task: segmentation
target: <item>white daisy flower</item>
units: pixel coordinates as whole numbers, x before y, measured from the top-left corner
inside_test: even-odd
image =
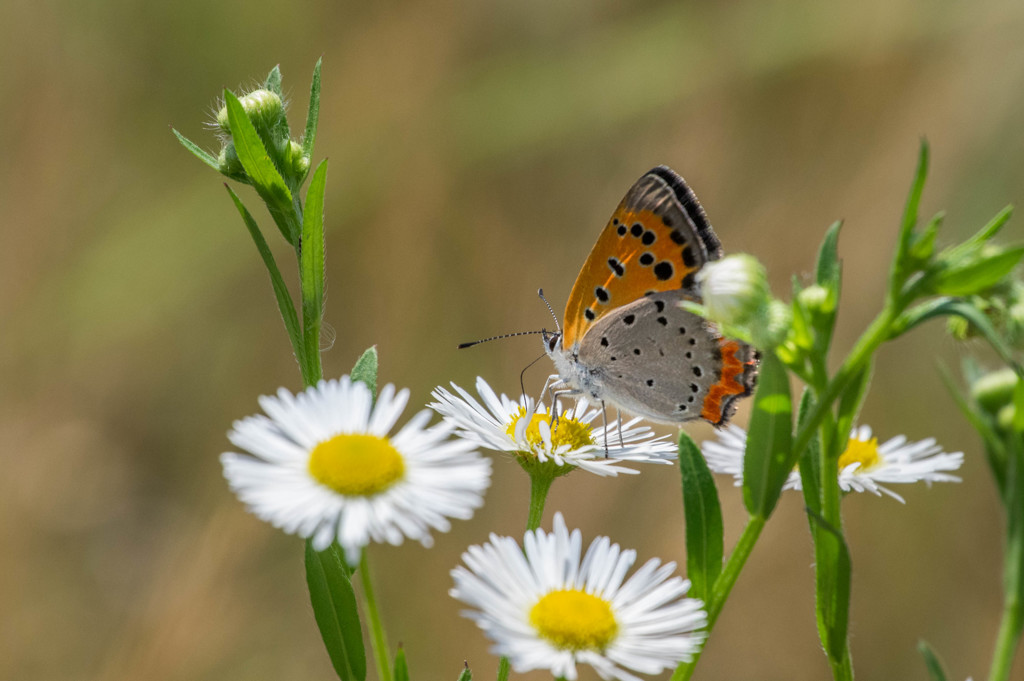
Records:
[[[870,492],[879,496],[884,493],[903,503],[904,498],[881,484],[912,483],[922,481],[929,485],[933,482],[960,482],[960,478],[949,473],[960,468],[964,459],[963,452],[945,453],[933,438],[910,443],[905,436],[899,435],[879,445],[869,426],[863,425],[853,429],[846,448],[839,458],[839,486],[845,492]],[[709,467],[713,472],[733,475],[736,487],[743,484],[743,459],[746,446],[746,432],[738,426],[730,425],[718,431],[718,441],[704,441],[702,450]],[[799,472],[794,470],[788,477],[783,489],[802,489]]]
[[[492,535],[484,546],[471,546],[462,557],[465,564],[451,571],[455,586],[449,594],[475,609],[464,611],[494,642],[493,653],[508,657],[516,672],[547,668],[555,676],[571,681],[577,678],[577,663],[591,665],[603,679],[638,681],[631,671],[652,675],[691,659],[705,639],[707,617],[701,601],[684,597],[690,582],[674,575],[675,564],[651,559],[625,581],[626,574],[637,558],[635,550],[623,550],[606,537],[596,537],[581,560],[581,532],[568,532],[561,514],[557,513],[552,534],[539,529],[525,534],[523,550],[513,538]]]
[[[313,539],[314,549],[325,550],[335,539],[345,550],[348,561],[355,565],[363,547],[372,541],[399,545],[406,536],[431,546],[430,530],[448,531],[450,518],[468,519],[482,503],[482,495],[490,481],[490,461],[477,453],[471,441],[447,439],[453,429],[445,423],[426,428],[431,413],[425,409],[416,414],[396,434],[388,436],[409,400],[408,388],[397,392],[391,383],[383,387],[375,404],[368,386],[344,376],[339,380],[324,381],[294,396],[282,387],[275,396],[260,396],[259,403],[266,415],[255,415],[235,422],[227,437],[237,447],[255,456],[226,452],[220,457],[229,486],[256,516],[289,533]]]
[[[483,401],[482,405],[464,389],[451,383],[458,396],[439,386],[432,394],[437,401],[429,405],[458,430],[456,434],[486,448],[528,456],[541,462],[552,461],[558,466],[577,467],[606,477],[624,473],[635,474],[639,471],[619,465],[624,462],[670,463],[677,455],[677,445],[666,436],[656,437],[648,426],[636,427],[642,419],[636,418],[623,423],[618,422],[598,427],[592,424],[602,414],[600,409],[590,409],[586,399],[579,399],[573,408],[565,411],[552,428],[550,413],[544,404],[537,404],[529,396],[514,401],[502,393],[499,397],[484,379],[477,377],[476,389]]]

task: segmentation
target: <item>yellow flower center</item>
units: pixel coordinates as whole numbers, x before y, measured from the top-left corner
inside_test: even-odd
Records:
[[[860,463],[859,471],[870,469],[880,462],[879,456],[877,438],[872,438],[867,441],[851,438],[846,449],[839,458],[838,465],[840,472],[848,466],[855,463]]]
[[[314,479],[342,495],[372,496],[385,490],[404,475],[405,467],[403,457],[386,438],[365,434],[340,434],[317,445],[310,454],[307,468]]]
[[[552,428],[551,439],[553,448],[568,444],[572,451],[594,443],[590,426],[575,419],[569,418],[567,411]],[[543,422],[550,422],[550,415],[534,413],[525,429],[525,438],[532,449],[543,448],[544,444],[539,425]],[[514,439],[519,421],[527,415],[524,407],[520,407],[518,412],[506,429],[507,434]]]
[[[618,626],[609,603],[601,598],[576,590],[556,590],[544,595],[530,610],[529,620],[541,637],[563,650],[595,650],[602,651],[612,642],[618,631]]]

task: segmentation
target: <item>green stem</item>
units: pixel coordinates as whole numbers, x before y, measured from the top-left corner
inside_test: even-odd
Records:
[[[764,527],[766,519],[759,516],[750,516],[739,539],[712,588],[710,602],[706,604],[708,615],[708,623],[705,631],[708,637],[733,587]],[[691,661],[679,665],[671,677],[671,681],[687,681],[692,675],[703,651],[703,648],[696,653]]]
[[[795,455],[799,457],[815,435],[823,419],[842,392],[870,358],[880,344],[888,338],[891,326],[898,315],[898,311],[891,304],[887,304],[860,338],[820,398],[815,403],[810,414],[799,430],[794,443]]]
[[[378,677],[380,681],[392,681],[393,677],[389,659],[389,650],[383,625],[377,604],[369,567],[366,550],[364,550],[360,559],[359,572],[364,595],[369,622],[368,622],[372,645],[378,671]]]
[[[499,665],[497,675],[497,681],[507,681],[510,673],[510,662],[508,658],[503,656],[499,661]]]
[[[538,529],[541,522],[547,495],[553,482],[554,478],[541,472],[530,474],[531,488],[530,503],[527,524],[527,531],[532,531]]]
[[[1021,602],[1016,599],[1008,599],[1005,603],[996,642],[992,666],[989,677],[989,681],[1009,681],[1015,653],[1024,623],[1024,613]]]
[[[830,662],[833,678],[836,681],[853,681],[853,677],[852,661],[848,644],[847,642],[842,660],[833,662]]]

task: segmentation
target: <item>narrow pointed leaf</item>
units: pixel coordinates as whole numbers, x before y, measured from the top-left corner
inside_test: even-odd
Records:
[[[1005,445],[993,425],[990,417],[978,408],[976,404],[965,399],[946,366],[939,364],[940,375],[950,394],[965,417],[982,438],[989,466],[1001,494],[1005,491],[1007,453]]]
[[[918,643],[918,649],[924,659],[930,681],[947,681],[947,675],[941,662],[934,651],[926,641],[920,640]]]
[[[280,231],[290,243],[296,246],[302,229],[293,204],[293,197],[284,180],[275,166],[255,128],[245,113],[243,108],[237,97],[229,91],[225,90],[225,104],[227,108],[233,143],[240,162],[251,180],[253,186],[266,204]]]
[[[765,518],[769,517],[777,502],[783,485],[794,463],[792,451],[792,406],[787,372],[782,363],[773,352],[766,352],[761,363],[757,390],[755,395],[744,461],[744,473],[743,494],[746,507],[751,514]]]
[[[927,175],[929,154],[929,147],[927,141],[922,139],[920,147],[918,163],[905,208],[893,261],[889,284],[889,295],[894,296],[899,294],[910,273],[909,250],[913,239],[914,227],[917,221],[919,205]]]
[[[975,234],[965,242],[959,246],[955,247],[954,252],[967,252],[977,249],[997,234],[1011,217],[1014,209],[1012,204],[1004,208]]]
[[[307,368],[297,314],[291,296],[269,248],[257,224],[240,199],[230,187],[225,185],[253,240],[269,274],[281,316],[283,320],[297,360],[302,368],[304,378],[308,384]]]
[[[172,128],[172,131],[182,145],[198,158],[216,171],[221,172],[219,164],[216,158],[185,137],[175,129]]]
[[[818,616],[819,630],[826,653],[833,662],[838,663],[846,654],[852,570],[848,548],[840,532],[818,514],[808,511],[812,524],[816,525],[815,542],[816,606]]]
[[[376,398],[378,374],[378,357],[376,346],[370,346],[360,357],[356,362],[350,374],[352,380],[362,382],[369,387],[373,396]]]
[[[321,82],[321,74],[322,56],[317,62],[314,69],[311,86],[310,97],[305,129],[302,142],[303,155],[311,158],[313,150],[318,124],[318,118],[320,102]]]
[[[926,139],[922,139],[919,151],[919,157],[914,179],[908,197],[901,224],[900,239],[900,256],[905,255],[909,246],[914,227],[918,219],[920,201],[927,176],[929,160],[929,146]]]
[[[409,673],[406,656],[404,649],[400,644],[399,646],[394,660],[393,677],[393,681],[409,681]]]
[[[820,514],[822,502],[820,487],[820,460],[819,455],[820,443],[819,436],[815,435],[810,440],[808,445],[800,456],[798,466],[805,503],[810,511]],[[802,427],[810,413],[814,403],[813,396],[810,390],[805,389],[800,402],[798,413],[798,428]],[[814,527],[812,522],[812,532]]]
[[[724,549],[723,544],[723,523],[720,505],[713,477],[698,446],[685,431],[679,434],[679,464],[681,473],[685,523],[685,536],[687,552],[687,575],[692,584],[694,597],[709,603],[712,587],[722,569]]]
[[[1014,269],[1024,256],[1024,246],[1012,247],[992,256],[978,259],[964,266],[948,270],[940,274],[935,281],[935,289],[937,293],[945,295],[965,296],[980,293],[998,283]]]
[[[326,551],[318,552],[313,549],[312,542],[307,540],[305,556],[307,582],[316,622],[336,673],[341,681],[363,681],[366,676],[366,658],[355,595],[350,579],[351,572],[346,563],[341,549],[334,543]]]
[[[891,338],[901,335],[923,322],[936,317],[951,316],[959,316],[973,325],[975,330],[980,333],[1007,364],[1023,376],[1024,368],[1016,360],[1012,350],[985,314],[965,300],[955,298],[943,297],[924,302],[905,312],[893,323]]]
[[[500,658],[497,676],[497,681],[507,681],[510,674],[510,662],[508,658],[504,656]],[[460,681],[471,681],[471,677],[468,677],[464,680],[460,678]],[[466,670],[468,673],[468,664]]]
[[[837,285],[841,274],[841,265],[838,255],[838,243],[839,233],[842,226],[842,221],[835,221],[828,229],[819,250],[816,268],[816,283],[826,287]]]
[[[324,234],[323,211],[327,164],[326,159],[318,167],[310,184],[303,219],[300,247],[300,269],[304,346],[308,361],[320,372],[320,337],[323,312],[324,280]]]
[[[464,666],[458,678],[458,681],[472,681],[472,674],[467,662]],[[499,681],[504,681],[506,680],[501,678],[501,664],[499,664]],[[504,662],[508,658],[503,658],[500,659]]]
[[[1004,604],[1024,602],[1024,438],[1020,437],[1023,430],[1019,430],[1015,433],[1010,433],[1007,438],[1009,453],[1007,464],[1007,476],[1004,497],[1007,518],[1006,545],[1004,557],[1003,578]],[[1015,407],[1018,417],[1024,410],[1024,388],[1019,384],[1015,396]],[[1020,638],[1022,623],[1017,619],[1015,635]]]
[[[268,75],[264,84],[264,88],[274,93],[283,98],[284,98],[282,90],[282,77],[279,65],[275,65]]]

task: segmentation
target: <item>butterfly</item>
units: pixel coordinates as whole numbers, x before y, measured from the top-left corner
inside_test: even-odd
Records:
[[[678,306],[684,300],[700,302],[700,292],[695,277],[705,263],[722,257],[722,248],[693,192],[676,172],[662,165],[648,172],[633,184],[604,228],[574,283],[559,331],[543,333],[544,349],[553,361],[560,378],[549,387],[552,397],[583,395],[655,422],[676,424],[700,418],[718,426],[724,425],[735,410],[738,400],[752,392],[757,376],[758,352],[747,344],[722,337],[706,320]]]

